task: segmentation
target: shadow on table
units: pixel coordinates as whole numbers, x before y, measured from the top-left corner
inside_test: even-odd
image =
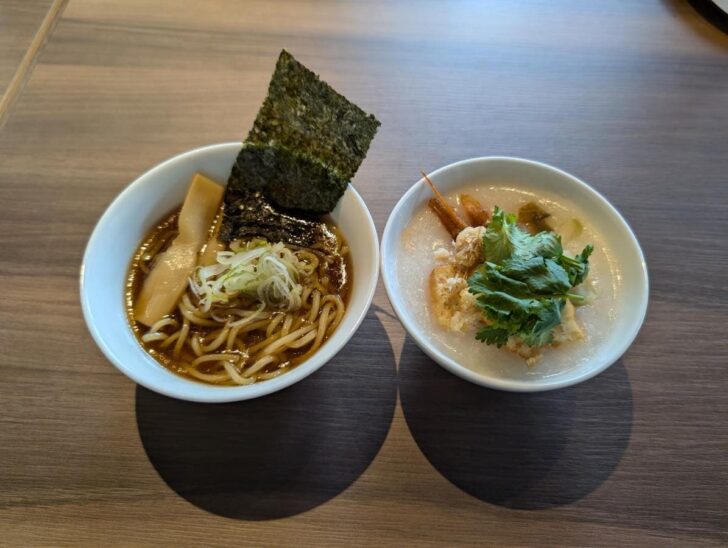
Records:
[[[495,391],[471,384],[445,371],[421,352],[409,336],[405,341],[399,367],[400,400],[407,423],[420,449],[437,470],[460,489],[486,502],[519,509],[542,509],[574,502],[591,492],[607,479],[619,462],[629,442],[632,422],[631,386],[621,360],[599,376],[574,387],[544,393],[520,394]]]
[[[231,518],[250,520],[272,519],[294,515],[318,506],[341,493],[363,473],[378,452],[388,432],[396,403],[396,370],[393,352],[381,323],[371,312],[353,339],[332,361],[312,376],[282,391],[259,399],[229,404],[198,404],[170,399],[140,387],[137,391],[136,408],[140,437],[149,459],[165,482],[181,496],[204,510]]]

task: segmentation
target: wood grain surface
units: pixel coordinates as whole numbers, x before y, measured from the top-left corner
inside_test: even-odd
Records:
[[[0,544],[15,545],[611,545],[717,545],[728,542],[728,244],[728,39],[680,1],[341,1],[68,1],[0,133],[0,402]],[[84,246],[103,209],[134,177],[167,157],[197,146],[243,138],[261,102],[276,56],[283,46],[383,123],[354,183],[369,205],[380,233],[394,204],[420,173],[466,157],[509,154],[549,162],[585,179],[622,211],[642,243],[651,276],[651,302],[645,326],[625,356],[605,373],[581,386],[540,395],[513,395],[476,388],[444,372],[420,352],[395,319],[381,286],[364,324],[346,349],[316,375],[279,394],[248,403],[212,407],[173,401],[136,387],[105,360],[86,330],[79,307],[78,276]],[[1,63],[13,62],[11,53],[1,50]]]
[[[2,29],[0,36],[0,83],[0,92],[4,91],[29,47],[47,12],[53,0],[34,0],[30,2],[19,0],[3,0],[0,4],[0,25]]]
[[[43,41],[47,29],[43,23],[55,1],[52,0],[1,0],[0,6],[0,123],[3,118],[4,111],[22,86],[27,72],[38,48],[34,43],[40,45]]]

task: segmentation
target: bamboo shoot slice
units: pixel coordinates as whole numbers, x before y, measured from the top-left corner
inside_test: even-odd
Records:
[[[220,206],[224,190],[222,186],[200,174],[195,174],[180,213],[178,223],[179,233],[168,249],[158,256],[153,268],[145,279],[134,307],[134,316],[137,321],[150,326],[166,315],[172,312],[187,286],[188,280],[197,265],[198,255],[208,236],[210,228]]]

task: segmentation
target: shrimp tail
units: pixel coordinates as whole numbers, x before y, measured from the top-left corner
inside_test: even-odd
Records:
[[[454,240],[459,233],[468,226],[459,216],[456,212],[450,205],[425,173],[421,172],[426,182],[434,194],[434,198],[430,199],[428,205],[441,221],[443,225]]]

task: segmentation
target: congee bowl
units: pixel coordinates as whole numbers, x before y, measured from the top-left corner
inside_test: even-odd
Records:
[[[488,347],[489,357],[477,362],[481,346],[471,352],[475,357],[464,358],[457,345],[483,345],[471,334],[450,345],[428,309],[429,298],[424,277],[429,270],[422,261],[414,263],[414,270],[404,262],[408,260],[408,252],[403,242],[409,225],[426,213],[426,202],[432,197],[432,192],[421,178],[402,197],[391,212],[382,237],[381,249],[383,282],[392,307],[409,335],[423,352],[448,371],[470,382],[494,389],[521,392],[533,392],[561,388],[587,380],[603,371],[620,358],[634,340],[645,318],[648,300],[648,275],[645,261],[636,237],[620,213],[600,194],[581,180],[561,170],[542,163],[512,157],[484,157],[466,160],[445,166],[430,174],[430,178],[444,195],[462,191],[476,185],[484,189],[529,190],[523,193],[536,196],[540,193],[578,206],[584,220],[600,237],[612,269],[609,317],[609,327],[599,333],[598,342],[580,341],[569,344],[592,344],[580,359],[571,360],[568,355],[551,368],[537,364],[530,367],[507,350]],[[438,244],[427,241],[430,251]],[[417,291],[418,298],[411,298],[412,291]],[[413,277],[400,272],[416,272]]]
[[[329,361],[351,338],[361,323],[370,306],[377,283],[379,266],[379,249],[376,229],[365,203],[351,184],[330,216],[348,240],[353,271],[353,283],[346,312],[339,326],[319,350],[304,362],[278,377],[244,386],[217,386],[186,379],[168,370],[145,351],[137,340],[128,322],[124,297],[126,280],[133,254],[146,234],[166,215],[181,205],[193,176],[197,171],[224,184],[241,146],[240,141],[203,147],[176,156],[147,171],[128,186],[111,204],[99,220],[87,245],[81,269],[80,292],[83,313],[90,333],[105,356],[123,373],[138,384],[161,394],[179,399],[200,402],[226,402],[256,398],[283,389],[309,376]]]

